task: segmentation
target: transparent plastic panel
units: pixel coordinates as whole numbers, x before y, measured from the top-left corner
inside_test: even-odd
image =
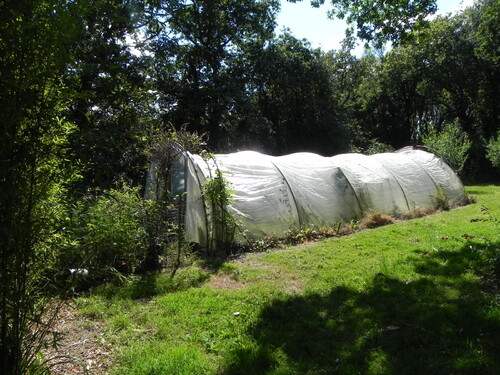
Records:
[[[420,150],[404,149],[396,154],[403,154],[408,158],[419,164],[428,174],[433,180],[436,186],[443,188],[447,198],[451,204],[460,203],[465,197],[465,192],[464,187],[458,176],[455,173],[443,160],[431,153]]]
[[[299,222],[297,208],[287,182],[271,161],[273,157],[254,152],[246,151],[227,155],[216,155],[217,164],[230,185],[229,187],[233,192],[233,200],[229,209],[241,223],[247,237],[254,239],[274,234],[281,234],[292,228],[299,228]]]
[[[400,184],[404,192],[408,205],[409,211],[421,207],[433,207],[435,198],[432,196],[438,194],[438,188],[427,172],[418,164],[408,157],[403,153],[383,153],[370,156],[372,159],[376,160],[386,168]]]
[[[194,163],[190,156],[186,155],[187,166],[185,178],[186,196],[185,230],[187,236],[189,240],[198,243],[203,246],[207,246],[207,217],[205,207],[202,196],[201,188],[203,179],[202,173],[197,164]]]
[[[287,180],[297,204],[301,225],[331,225],[340,220],[346,221],[361,215],[361,210],[352,187],[340,169],[331,163],[329,159],[312,153],[298,153],[290,155],[274,158],[274,163],[280,170]]]
[[[354,153],[352,154],[341,154],[330,158],[332,163],[340,168],[349,181],[355,192],[363,212],[370,210],[378,211],[390,214],[397,214],[408,210],[408,205],[402,187],[390,172],[376,160],[369,156]]]

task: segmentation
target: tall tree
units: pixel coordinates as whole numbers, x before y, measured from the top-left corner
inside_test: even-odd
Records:
[[[64,211],[65,184],[73,177],[72,167],[68,163],[66,139],[72,128],[64,119],[63,110],[66,103],[66,93],[60,79],[66,68],[73,50],[78,21],[74,16],[81,11],[77,3],[60,0],[8,0],[0,2],[0,120],[0,368],[0,372],[7,375],[16,374],[41,373],[39,358],[40,343],[45,340],[42,320],[44,288],[43,272],[49,263],[60,231],[59,221]]]
[[[256,89],[255,95],[260,113],[269,125],[270,133],[268,149],[274,153],[287,153],[301,151],[310,151],[329,155],[347,150],[348,144],[346,130],[338,119],[337,109],[335,105],[332,78],[332,72],[329,68],[329,61],[319,49],[312,49],[308,43],[298,40],[286,32],[268,45],[256,63],[254,80]]]
[[[485,2],[468,9],[461,13],[453,16],[439,17],[431,22],[428,29],[413,34],[414,42],[394,48],[374,66],[373,73],[366,76],[358,87],[357,94],[358,111],[354,115],[358,124],[362,124],[363,130],[373,138],[378,138],[383,142],[399,147],[412,142],[419,142],[421,135],[430,127],[440,132],[446,124],[456,123],[461,130],[465,131],[472,141],[469,161],[464,174],[468,176],[490,175],[485,169],[489,164],[485,159],[485,144],[495,133],[498,127],[500,105],[498,101],[499,85],[499,71],[495,61],[495,51],[482,49],[482,43],[495,38],[484,31],[490,29],[481,27],[485,19],[490,23],[490,18],[485,16],[485,7],[490,7],[491,3]]]
[[[371,42],[378,46],[389,41],[396,45],[412,37],[410,32],[424,28],[428,22],[426,18],[430,15],[435,13],[437,9],[436,0],[395,0],[389,1],[377,0],[373,1],[359,0],[329,0],[333,8],[328,14],[332,18],[346,19],[347,23],[351,25],[355,25],[358,37],[369,43]],[[317,7],[325,3],[325,0],[310,0],[313,7]],[[293,3],[301,0],[287,0]]]
[[[245,96],[246,70],[242,68],[245,52],[260,47],[273,35],[274,25],[274,15],[278,8],[278,0],[177,0],[175,1],[151,1],[147,9],[150,16],[148,33],[152,41],[151,48],[155,56],[155,69],[160,108],[163,109],[164,119],[178,127],[186,124],[188,131],[209,132],[209,145],[214,149],[220,148],[229,141],[226,136],[231,133],[232,119]]]
[[[75,159],[84,167],[82,171],[83,178],[78,185],[80,190],[97,187],[102,188],[110,188],[117,179],[124,178],[135,184],[143,182],[145,165],[144,155],[145,137],[149,124],[154,117],[151,104],[152,99],[148,93],[147,57],[141,55],[140,51],[133,51],[129,42],[135,34],[135,28],[141,14],[140,2],[125,0],[91,0],[85,3],[87,11],[80,15],[83,28],[75,54],[75,58],[66,74],[66,85],[75,95],[68,112],[68,117],[77,127],[77,131],[70,137]]]

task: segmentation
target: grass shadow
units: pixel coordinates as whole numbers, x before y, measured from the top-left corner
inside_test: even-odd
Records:
[[[253,347],[234,349],[222,373],[227,374],[456,374],[500,374],[500,307],[498,289],[485,292],[485,284],[470,272],[481,273],[492,271],[487,258],[481,257],[491,250],[498,255],[498,243],[480,244],[469,241],[458,251],[443,251],[423,254],[413,261],[418,278],[405,281],[380,273],[371,279],[368,286],[362,291],[339,286],[326,295],[316,294],[290,297],[275,301],[265,307],[256,323],[248,331],[255,343]]]

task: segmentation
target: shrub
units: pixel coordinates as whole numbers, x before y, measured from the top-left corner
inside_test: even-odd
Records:
[[[62,256],[61,263],[63,267],[88,270],[91,279],[104,279],[134,272],[139,264],[144,259],[147,243],[146,232],[141,223],[144,210],[138,188],[132,188],[124,184],[121,188],[101,192],[96,196],[88,197],[75,205],[72,216],[69,220],[72,229],[70,235],[74,237],[67,249]]]
[[[486,147],[487,153],[486,155],[494,167],[499,168],[500,168],[500,130],[499,132],[498,130],[496,139],[492,137]]]
[[[95,270],[109,270],[114,269],[124,273],[131,273],[136,268],[138,263],[144,256],[145,244],[145,232],[141,225],[142,208],[138,189],[124,186],[119,190],[112,190],[99,197],[95,203],[91,205],[87,213],[86,234],[84,244],[85,253],[89,263],[89,268]]]
[[[462,170],[468,157],[468,153],[472,143],[467,134],[461,130],[456,121],[455,122],[445,125],[441,132],[438,132],[435,128],[431,127],[426,133],[422,135],[422,141],[424,145],[433,150],[449,164],[451,168],[460,173]]]

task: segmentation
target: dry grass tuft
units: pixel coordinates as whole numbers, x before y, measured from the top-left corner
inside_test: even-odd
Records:
[[[369,229],[378,227],[383,226],[394,223],[394,219],[390,216],[379,212],[374,212],[372,211],[367,213],[361,222],[361,226]]]
[[[420,207],[402,214],[401,218],[405,220],[409,220],[419,218],[430,215],[436,213],[436,209],[433,207]]]
[[[477,199],[474,195],[466,194],[464,200],[464,201],[462,205],[467,205],[477,203]]]

